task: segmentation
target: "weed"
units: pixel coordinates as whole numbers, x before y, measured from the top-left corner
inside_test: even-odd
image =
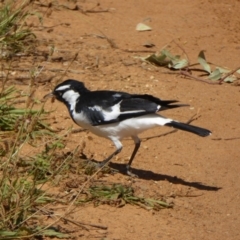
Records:
[[[190,64],[190,61],[184,49],[175,42],[178,47],[183,51],[186,56],[186,58],[181,57],[180,55],[176,55],[172,54],[170,50],[166,48],[162,49],[159,53],[154,54],[142,59],[157,66],[164,67],[168,68],[177,72],[189,78],[195,79],[195,80],[204,82],[212,84],[220,84],[224,82],[231,83],[240,78],[233,74],[235,73],[239,75],[240,71],[240,67],[233,70],[216,66],[214,70],[212,70],[210,65],[214,65],[215,64],[210,64],[206,60],[205,56],[204,51],[200,51],[198,55],[198,63]],[[196,72],[195,71],[203,73],[202,76],[207,76],[207,79],[205,79],[192,75],[192,72]],[[203,68],[195,68],[198,64]]]
[[[172,207],[172,205],[168,203],[161,199],[162,200],[151,199],[149,198],[139,197],[134,194],[134,190],[132,187],[123,185],[121,184],[115,184],[111,185],[103,185],[91,186],[88,191],[87,197],[84,201],[93,201],[95,205],[96,206],[102,204],[108,204],[112,206],[122,207],[123,206],[128,203],[128,204],[135,205],[142,207],[146,209],[153,209],[158,210],[162,208],[168,208]]]
[[[61,202],[56,196],[60,196],[61,190],[54,195],[49,189],[54,185],[56,186],[56,179],[62,179],[69,174],[69,170],[71,166],[74,170],[74,177],[84,176],[84,182],[73,201],[69,202],[61,199],[62,204],[67,202],[69,210],[74,204],[82,201],[79,196],[83,192],[87,192],[87,197],[84,201],[87,202],[92,201],[95,205],[104,204],[108,204],[119,207],[128,204],[137,205],[149,209],[158,209],[172,206],[161,200],[148,199],[141,197],[135,196],[133,188],[119,184],[107,185],[91,185],[90,181],[100,170],[96,168],[96,164],[92,164],[82,152],[81,164],[76,156],[79,152],[77,147],[70,155],[60,151],[65,147],[63,137],[58,136],[46,123],[49,113],[44,110],[45,105],[33,97],[36,89],[34,84],[37,76],[35,68],[32,67],[33,70],[29,70],[30,79],[29,86],[27,93],[18,90],[13,86],[9,86],[9,71],[3,78],[0,94],[0,208],[0,239],[18,239],[47,236],[51,237],[66,238],[69,236],[52,227],[53,223],[42,224],[41,218],[49,203]],[[31,50],[35,45],[35,36],[26,23],[27,18],[32,15],[29,8],[32,1],[21,1],[23,2],[13,1],[2,3],[0,11],[0,56],[6,60],[10,66],[12,61],[8,61],[11,56],[16,56],[17,53]],[[102,174],[109,173],[112,169],[105,167]],[[29,145],[34,147],[32,152],[25,152]],[[55,223],[64,218],[61,216],[56,219]]]
[[[16,1],[5,1],[0,9],[0,46],[1,56],[7,58],[19,52],[26,51],[32,48],[36,38],[34,34],[26,24],[26,19],[33,14],[28,9],[32,1],[27,1],[25,0],[20,3]]]

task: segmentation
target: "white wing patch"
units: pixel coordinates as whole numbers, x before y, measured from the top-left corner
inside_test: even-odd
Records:
[[[104,120],[107,121],[113,120],[118,118],[121,115],[134,113],[145,112],[145,110],[137,110],[127,111],[121,112],[120,109],[121,100],[119,103],[114,105],[114,106],[111,107],[111,111],[107,111],[103,109],[101,110],[103,114]]]
[[[114,105],[114,106],[111,107],[111,111],[110,112],[108,108],[108,111],[104,110],[104,109],[102,110],[103,116],[105,121],[109,121],[112,120],[117,119],[120,114],[121,114],[120,109],[120,104],[122,102],[119,102],[119,103]]]
[[[96,105],[92,107],[89,106],[88,108],[93,111],[102,111],[102,107],[101,107],[97,105]]]

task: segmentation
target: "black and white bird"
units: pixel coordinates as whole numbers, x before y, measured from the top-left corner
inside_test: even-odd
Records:
[[[212,133],[209,130],[195,126],[183,123],[161,116],[156,112],[188,105],[180,104],[175,104],[179,101],[173,100],[162,100],[151,95],[145,94],[131,94],[124,92],[101,90],[95,91],[91,91],[86,88],[83,83],[72,79],[68,79],[55,87],[52,93],[45,96],[46,97],[54,97],[65,104],[71,117],[75,123],[83,128],[87,129],[98,136],[106,138],[112,141],[116,147],[116,151],[100,163],[103,165],[109,161],[122,150],[122,145],[121,140],[127,137],[131,137],[136,144],[126,168],[128,175],[133,175],[130,169],[130,167],[137,152],[140,146],[141,141],[138,136],[138,134],[146,130],[159,126],[167,126],[172,127],[193,133],[202,137],[208,136]]]

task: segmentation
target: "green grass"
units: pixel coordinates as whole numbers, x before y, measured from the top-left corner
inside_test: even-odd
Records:
[[[33,49],[35,40],[35,35],[27,25],[26,21],[28,17],[35,13],[29,11],[29,6],[31,5],[31,1],[26,0],[21,2],[19,1],[4,1],[0,7],[0,51],[1,57],[5,57],[7,58],[12,56],[17,53],[21,52],[25,52],[30,49]]]
[[[27,96],[23,96],[12,86],[2,90],[0,96],[0,134],[1,138],[0,143],[1,147],[0,152],[1,156],[0,165],[0,228],[0,238],[5,237],[6,239],[10,238],[23,236],[23,231],[28,235],[37,232],[38,230],[32,226],[28,227],[29,219],[32,219],[38,207],[51,201],[56,201],[52,197],[47,195],[45,191],[41,190],[44,184],[51,182],[54,176],[63,170],[55,166],[56,160],[59,160],[59,154],[55,153],[65,146],[60,139],[50,128],[44,121],[43,118],[46,118],[48,113],[44,109],[44,104],[37,104],[33,99],[29,100]],[[35,146],[37,143],[42,145],[36,149],[36,153],[27,155],[21,154],[21,150],[30,145]],[[26,98],[27,106],[20,108],[15,107],[15,101],[22,98]],[[40,109],[34,110],[35,105]],[[40,139],[44,138],[45,142]]]
[[[171,208],[172,206],[173,205],[167,203],[162,199],[157,200],[157,199],[146,198],[137,196],[134,193],[134,189],[130,186],[125,186],[121,184],[114,184],[109,186],[105,185],[99,185],[91,186],[88,190],[89,194],[87,195],[89,196],[86,200],[94,202],[95,206],[97,206],[103,204],[107,204],[112,206],[121,207],[127,204],[136,205],[146,209],[152,209],[159,210],[163,208]]]
[[[147,209],[157,209],[172,207],[162,200],[148,199],[136,196],[133,188],[121,184],[93,185],[91,180],[100,170],[96,169],[96,165],[88,160],[82,150],[75,149],[71,154],[64,152],[64,137],[57,134],[48,124],[50,120],[49,112],[45,111],[45,104],[33,96],[36,89],[34,85],[36,75],[29,68],[30,78],[28,90],[21,91],[9,83],[8,72],[0,84],[0,239],[30,239],[45,236],[63,238],[70,236],[60,232],[51,225],[61,220],[61,216],[51,223],[42,223],[41,219],[46,218],[45,212],[49,205],[58,203],[66,204],[69,210],[76,204],[90,202],[96,206],[100,204],[108,204],[112,206],[120,207],[129,204],[140,206]],[[33,13],[29,11],[32,1],[11,1],[2,3],[0,11],[0,52],[2,60],[9,64],[9,57],[20,52],[26,52],[35,46],[35,35],[25,22]],[[62,191],[52,193],[51,189],[66,180],[70,174],[76,179],[83,179],[76,194],[69,200],[68,195],[58,198]],[[109,173],[110,169],[106,166],[101,172]],[[84,199],[82,197],[86,192],[88,197]],[[66,210],[65,214],[70,212]]]
[[[48,125],[45,120],[50,114],[44,110],[44,104],[33,97],[34,90],[34,74],[32,74],[32,78],[29,83],[29,89],[25,94],[8,83],[8,75],[2,79],[0,94],[0,230],[0,239],[14,239],[18,238],[44,235],[49,236],[56,236],[60,237],[59,233],[53,230],[45,229],[44,226],[32,224],[37,221],[36,214],[43,205],[57,201],[54,197],[47,193],[43,189],[44,185],[51,183],[56,175],[67,169],[65,164],[70,158],[67,156],[60,157],[59,150],[64,147],[62,140]],[[7,1],[2,3],[0,10],[0,53],[2,59],[7,59],[17,53],[22,52],[26,52],[35,46],[35,35],[26,24],[26,19],[34,13],[29,12],[31,1]],[[38,146],[35,151],[24,155],[21,151],[30,146]],[[56,161],[63,162],[56,168]]]
[[[131,187],[118,184],[96,185],[90,181],[96,173],[100,169],[96,169],[96,165],[83,158],[84,154],[76,148],[76,150],[70,153],[63,153],[62,149],[65,147],[63,138],[59,136],[47,125],[46,121],[49,113],[44,110],[44,104],[31,97],[31,94],[23,95],[13,87],[11,86],[1,90],[0,101],[1,106],[0,123],[1,149],[0,172],[0,239],[32,238],[34,236],[43,236],[67,237],[65,234],[50,228],[52,224],[48,225],[40,224],[39,219],[45,216],[41,213],[41,209],[47,209],[47,205],[58,203],[65,204],[70,208],[74,205],[81,203],[92,203],[96,206],[102,204],[106,204],[117,207],[121,207],[127,204],[136,205],[148,209],[158,209],[172,207],[162,199],[151,199],[135,196],[134,189]],[[77,195],[69,199],[62,197],[61,202],[57,196],[61,192],[53,194],[51,188],[59,184],[57,179],[61,179],[60,183],[69,176],[71,169],[77,170],[72,175],[76,179],[86,176],[85,180],[81,183]],[[37,146],[34,152],[27,154],[22,154],[22,150],[30,145]],[[16,99],[26,98],[25,107],[18,108],[15,103]],[[88,197],[84,199],[81,197],[87,193]],[[109,168],[105,168],[104,172],[109,172]],[[4,81],[4,86],[9,85]],[[29,92],[34,92],[30,87]],[[10,143],[6,144],[8,140]]]

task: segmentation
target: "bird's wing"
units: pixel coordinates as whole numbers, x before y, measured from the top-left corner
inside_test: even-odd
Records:
[[[190,106],[187,104],[180,104],[176,102],[180,102],[177,100],[162,100],[158,98],[151,95],[145,94],[143,95],[135,94],[131,96],[133,97],[131,98],[139,98],[147,100],[155,103],[160,106],[159,110],[157,111],[161,111],[175,108],[186,106]],[[173,104],[174,103],[176,104]]]
[[[106,91],[93,91],[86,94],[82,94],[79,99],[78,103],[76,107],[76,112],[84,111],[87,117],[93,126],[106,124],[118,122],[122,121],[126,119],[132,118],[160,111],[162,107],[165,108],[172,103],[178,102],[174,100],[172,101],[163,101],[150,95],[133,95],[126,93],[122,92]],[[176,107],[178,105],[171,105]]]

